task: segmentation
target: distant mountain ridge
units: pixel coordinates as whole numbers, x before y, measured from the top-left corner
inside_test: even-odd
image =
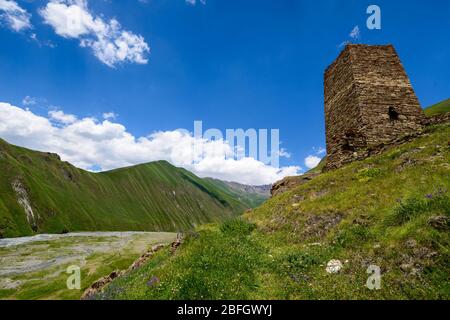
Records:
[[[199,224],[218,221],[241,214],[247,209],[260,204],[264,197],[256,192],[254,188],[235,187],[214,179],[203,179],[184,169],[175,167],[164,160],[100,173],[87,172],[63,161],[55,154],[34,151],[12,145],[0,139],[0,237],[13,237],[30,235],[36,233],[59,233],[73,231],[178,231],[190,229]]]
[[[219,187],[225,192],[230,194],[234,198],[238,199],[247,205],[252,208],[256,207],[260,205],[270,197],[270,193],[271,185],[254,186],[246,185],[235,182],[224,181],[212,178],[204,178]]]

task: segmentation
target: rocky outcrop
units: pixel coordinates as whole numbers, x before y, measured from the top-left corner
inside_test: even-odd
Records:
[[[318,173],[306,173],[306,174],[299,176],[295,176],[287,177],[279,181],[274,184],[273,185],[270,192],[272,197],[293,189],[294,188],[307,182],[310,181],[320,174]]]
[[[415,239],[410,239],[405,242],[404,246],[404,250],[400,252],[397,258],[397,264],[402,272],[406,275],[412,276],[416,276],[421,274],[426,268],[433,264],[433,260],[439,256],[437,252],[431,248],[424,246],[420,245]]]
[[[144,254],[135,261],[133,263],[129,268],[127,271],[128,272],[135,270],[139,268],[146,263],[153,257],[154,253],[158,251],[164,247],[164,245],[156,245],[152,247],[152,249]]]
[[[184,237],[182,233],[178,233],[177,236],[176,242],[175,240],[171,245],[171,253],[175,253],[179,246],[182,244],[183,238]]]
[[[427,117],[426,122],[427,125],[432,125],[450,122],[450,112],[445,112],[447,113],[443,113],[434,115]]]
[[[306,220],[300,232],[300,237],[305,240],[310,239],[322,239],[343,220],[344,214],[339,212],[327,212],[320,214],[306,214]]]
[[[28,193],[23,183],[18,179],[17,179],[13,181],[12,186],[13,189],[16,194],[17,201],[24,210],[27,218],[27,220],[33,230],[36,231],[37,229],[37,222],[38,216],[34,212],[32,208],[31,203],[28,196]]]
[[[139,268],[145,264],[152,258],[154,254],[166,246],[159,244],[154,246],[147,252],[142,255],[135,261],[133,263],[127,270],[118,270],[114,271],[110,274],[101,278],[95,282],[88,288],[86,289],[81,297],[81,300],[91,300],[99,293],[109,284],[115,279],[128,273]]]
[[[449,218],[446,216],[434,216],[428,219],[428,225],[429,225],[435,229],[438,230],[442,231],[446,231],[450,229],[450,218]]]
[[[81,300],[89,300],[93,299],[96,294],[100,292],[104,287],[110,283],[116,278],[124,274],[124,272],[122,271],[113,271],[112,273],[107,276],[103,277],[95,282],[87,289],[86,289],[81,298]]]
[[[100,293],[103,289],[115,279],[119,277],[123,276],[139,268],[146,264],[149,260],[153,258],[154,254],[162,249],[167,246],[160,244],[158,244],[153,246],[150,250],[145,253],[132,263],[132,265],[126,270],[117,270],[106,276],[101,278],[95,282],[88,288],[86,289],[81,297],[81,300],[89,300],[94,299],[96,295]],[[183,234],[179,233],[176,240],[170,245],[170,251],[173,255],[178,248],[182,244],[183,238]],[[148,285],[153,286],[159,283],[160,279],[154,276],[149,280]]]

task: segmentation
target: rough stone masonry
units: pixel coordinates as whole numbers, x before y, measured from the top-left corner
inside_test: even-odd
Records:
[[[325,71],[325,112],[327,155],[326,170],[338,168],[349,162],[363,158],[370,154],[371,148],[391,143],[399,138],[420,132],[426,120],[421,107],[397,53],[392,45],[378,45],[377,46],[348,44],[338,57]]]

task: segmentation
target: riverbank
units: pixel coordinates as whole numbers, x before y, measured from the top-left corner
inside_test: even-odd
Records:
[[[31,237],[0,239],[0,299],[79,299],[84,290],[99,278],[117,269],[123,269],[127,267],[144,252],[156,244],[167,244],[173,242],[176,238],[176,233],[144,232],[86,232],[84,233],[52,234],[44,234]],[[70,266],[80,267],[81,285],[79,290],[68,290],[66,283],[69,275],[66,270]]]

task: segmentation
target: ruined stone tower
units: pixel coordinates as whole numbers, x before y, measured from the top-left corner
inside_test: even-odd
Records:
[[[351,161],[364,158],[370,153],[370,149],[381,144],[388,144],[403,136],[412,134],[421,130],[424,119],[424,115],[408,77],[395,50],[392,45],[379,46],[359,45],[350,44],[346,46],[337,59],[325,70],[325,111],[327,154],[327,162],[326,169],[337,168]]]

